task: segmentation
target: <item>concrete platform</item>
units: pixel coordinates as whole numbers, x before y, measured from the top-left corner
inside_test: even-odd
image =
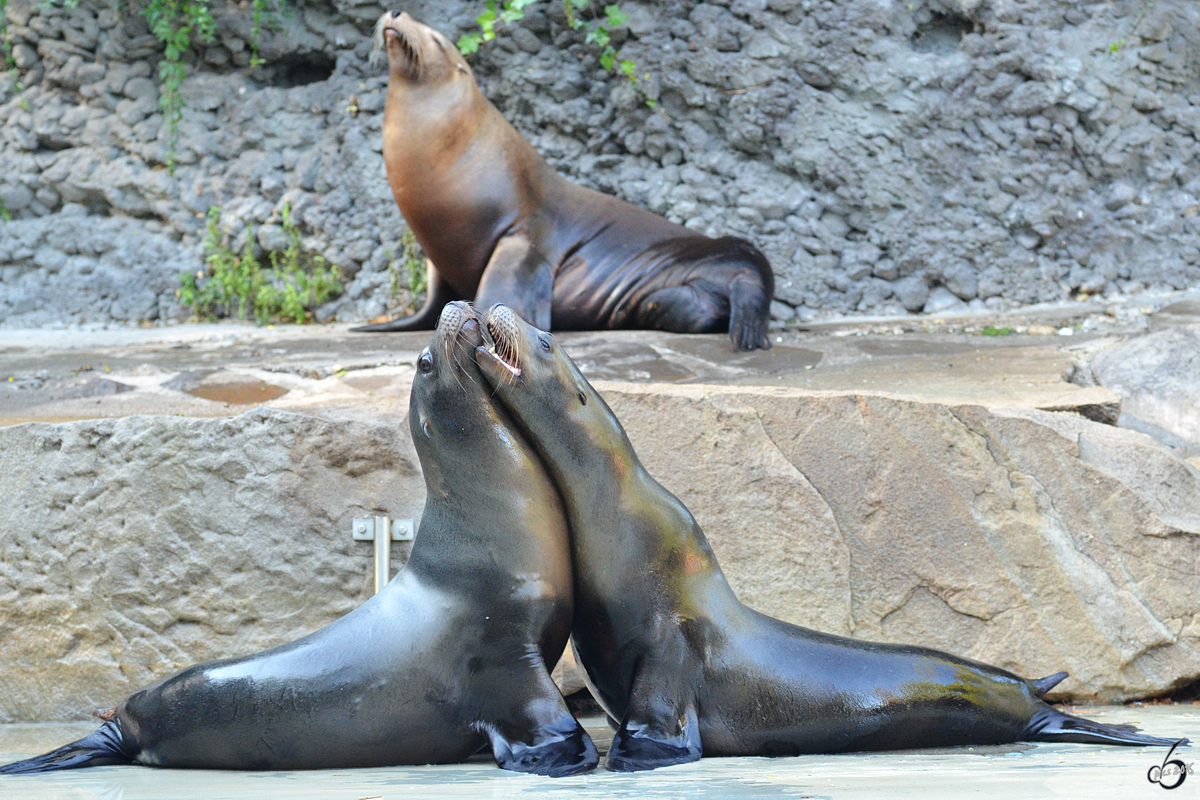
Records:
[[[1042,800],[1046,798],[1157,797],[1162,790],[1147,781],[1147,770],[1163,762],[1167,749],[1023,743],[1004,746],[780,758],[717,758],[633,775],[600,771],[558,780],[502,772],[484,755],[462,765],[259,773],[170,770],[128,766],[69,771],[45,775],[0,778],[0,797],[45,800],[277,800],[452,798],[475,800],[482,798],[673,798],[734,800],[756,798],[913,798],[919,800],[971,797]],[[1200,704],[1132,707],[1089,707],[1081,712],[1104,723],[1134,723],[1157,735],[1187,737],[1200,742]],[[42,752],[93,730],[91,723],[51,724],[0,725],[0,760],[8,761]],[[599,717],[583,720],[602,751],[612,737]],[[1177,792],[1183,798],[1200,792],[1200,775],[1191,775]],[[1196,747],[1183,747],[1173,757],[1195,767],[1199,760]]]

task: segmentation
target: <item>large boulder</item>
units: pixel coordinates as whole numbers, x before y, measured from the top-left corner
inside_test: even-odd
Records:
[[[54,424],[26,424],[0,428],[0,605],[0,721],[73,719],[112,705],[137,687],[194,662],[245,654],[298,638],[358,606],[371,592],[371,545],[351,540],[351,518],[383,514],[398,518],[418,516],[424,501],[424,486],[406,425],[323,418],[261,408],[235,417],[208,419],[144,416]]]
[[[930,645],[1036,677],[1067,668],[1072,674],[1059,697],[1118,700],[1162,694],[1200,677],[1200,580],[1200,472],[1148,437],[1066,413],[924,403],[875,395],[766,388],[599,383],[651,472],[694,510],[738,595],[750,606],[791,622],[859,638]],[[225,419],[148,416],[0,426],[0,611],[0,720],[71,719],[112,704],[138,686],[196,661],[245,654],[304,635],[355,607],[370,594],[370,547],[350,540],[350,520],[359,516],[419,517],[425,491],[401,408],[388,415],[258,409]]]
[[[1130,426],[1149,425],[1167,434],[1166,439],[1177,438],[1176,444],[1200,446],[1200,322],[1165,328],[1101,350],[1092,360],[1092,371],[1098,383],[1122,395],[1122,417]]]
[[[1160,694],[1200,678],[1200,580],[1200,472],[1148,437],[1065,413],[946,405],[867,395],[733,387],[600,384],[650,471],[694,512],[740,598],[750,606],[787,621],[858,638],[933,646],[1034,677],[1068,669],[1072,676],[1057,696],[1114,701]]]

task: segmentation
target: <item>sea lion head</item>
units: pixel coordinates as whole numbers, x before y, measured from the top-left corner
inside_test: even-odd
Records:
[[[439,32],[412,19],[406,12],[389,11],[377,21],[371,59],[376,64],[385,53],[389,69],[389,86],[427,87],[442,90],[448,85],[457,82],[473,85],[474,79],[469,67],[455,45]]]
[[[535,419],[570,417],[586,425],[595,414],[611,414],[606,405],[551,334],[540,330],[525,321],[504,304],[497,304],[489,310],[485,324],[492,345],[476,348],[476,360],[480,371],[508,409],[528,428]]]
[[[507,418],[491,401],[489,387],[480,374],[473,356],[474,350],[484,342],[480,323],[470,303],[455,301],[444,306],[431,343],[418,355],[410,399],[409,420],[411,433],[430,493],[443,497],[448,496],[447,481],[476,472],[483,452],[504,428]]]

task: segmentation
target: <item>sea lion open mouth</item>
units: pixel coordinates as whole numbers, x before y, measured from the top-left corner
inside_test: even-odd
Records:
[[[505,306],[499,305],[490,309],[487,320],[487,330],[493,344],[486,350],[505,366],[515,379],[522,375],[519,350],[520,330],[515,319],[515,314]]]
[[[377,21],[370,60],[374,65],[382,60],[384,52],[401,59],[398,65],[412,81],[420,78],[420,50],[417,38],[419,31],[415,29],[416,23],[405,13],[387,12]]]

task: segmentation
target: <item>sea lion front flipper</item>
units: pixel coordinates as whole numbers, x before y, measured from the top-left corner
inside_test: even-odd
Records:
[[[439,274],[432,261],[427,258],[426,263],[428,288],[426,301],[422,308],[412,316],[399,318],[386,322],[360,326],[350,329],[354,332],[385,332],[431,330],[435,328],[443,308],[448,302],[458,299],[449,285]]]
[[[687,659],[681,659],[669,667],[666,659],[660,659],[658,668],[654,668],[654,661],[645,662],[638,668],[624,716],[617,730],[607,755],[606,768],[615,771],[639,771],[700,760],[702,750],[698,717],[694,696],[690,688],[695,682],[687,679],[687,671],[679,666]]]
[[[681,713],[668,716],[660,715],[644,722],[628,713],[620,725],[607,755],[606,768],[613,771],[632,772],[691,762],[701,759],[702,751],[697,713],[693,705],[688,705]]]
[[[591,738],[569,710],[562,696],[538,653],[527,660],[535,672],[518,687],[509,679],[494,691],[490,692],[487,705],[492,707],[492,719],[482,721],[475,726],[489,738],[496,763],[500,768],[554,777],[563,777],[589,771],[598,765],[598,755]]]
[[[507,305],[522,318],[541,330],[550,330],[553,287],[553,270],[528,233],[519,229],[500,238],[484,271],[475,298],[475,306],[484,311],[499,303]]]
[[[503,730],[494,726],[483,726],[483,730],[490,740],[495,761],[499,768],[554,777],[564,777],[590,771],[598,765],[598,756],[593,743],[584,729],[564,706],[558,718],[532,731],[530,736],[520,732]]]

